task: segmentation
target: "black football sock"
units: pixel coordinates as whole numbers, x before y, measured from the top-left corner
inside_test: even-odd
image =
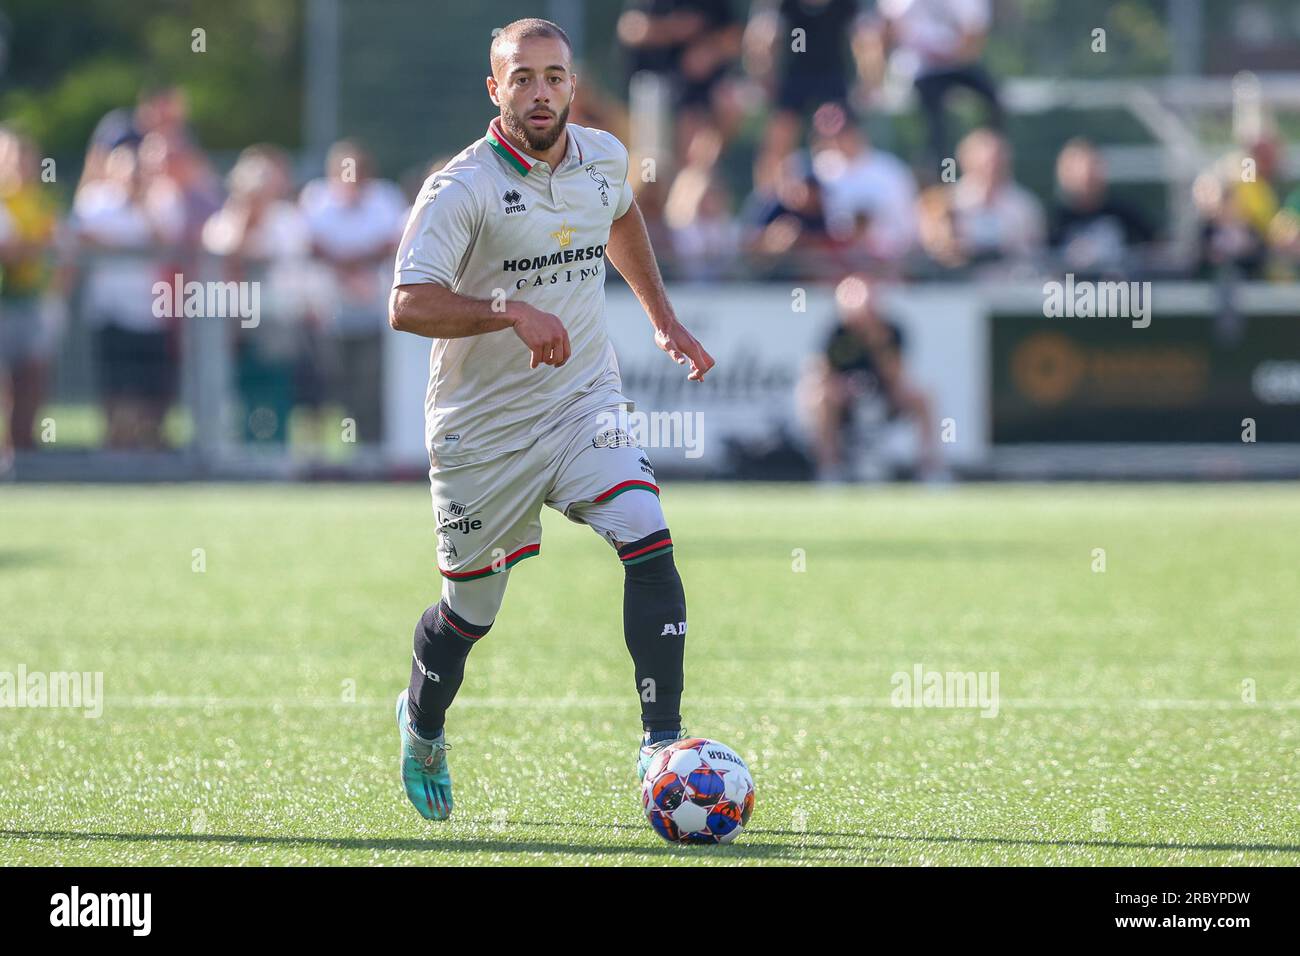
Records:
[[[686,608],[683,586],[672,556],[672,542],[668,529],[663,529],[619,548],[618,553],[625,568],[624,625],[626,644],[633,659],[637,692],[641,699],[643,730],[653,732],[678,730],[681,724],[680,705],[684,681],[683,666],[686,625]]]
[[[489,631],[490,627],[470,624],[449,608],[444,600],[426,610],[415,628],[413,658],[408,700],[410,720],[419,736],[426,739],[436,738],[443,728],[446,711],[454,698],[463,680],[465,661],[474,644]]]

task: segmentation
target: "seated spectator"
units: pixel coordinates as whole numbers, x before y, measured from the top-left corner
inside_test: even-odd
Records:
[[[1045,237],[1044,215],[1039,200],[1012,179],[1010,149],[1000,134],[987,129],[978,129],[967,135],[957,149],[961,175],[953,190],[952,204],[957,236],[963,257],[972,262],[1006,259],[1023,260],[1036,254],[1042,249]]]
[[[52,277],[52,256],[56,238],[57,216],[47,188],[40,182],[39,155],[32,141],[0,126],[0,386],[7,378],[8,390],[0,388],[0,400],[8,391],[7,401],[0,401],[0,408],[8,406],[7,426],[0,435],[0,473],[4,472],[14,449],[31,449],[35,443],[34,422],[43,397],[50,359],[55,347],[55,331],[48,320],[44,296]]]
[[[898,326],[881,316],[880,283],[857,273],[842,280],[835,289],[836,318],[821,353],[813,357],[798,386],[798,405],[810,424],[818,480],[840,481],[852,478],[852,458],[860,449],[854,445],[863,423],[909,420],[914,428],[918,472],[931,477],[942,468],[928,396],[909,381],[902,364],[903,338]]]
[[[999,130],[1003,124],[1003,115],[993,80],[979,62],[989,29],[990,13],[988,0],[878,0],[880,49],[892,51],[891,67],[895,73],[912,81],[918,94],[927,129],[927,149],[922,165],[924,182],[935,182],[939,177],[939,166],[943,158],[950,156],[944,103],[952,89],[965,88],[977,94],[985,103],[987,114],[985,125]]]
[[[936,185],[925,188],[918,197],[916,207],[919,245],[930,265],[941,270],[958,268],[969,264],[958,238],[952,200],[952,190],[945,186]]]
[[[1076,138],[1069,141],[1058,156],[1056,167],[1058,190],[1052,216],[1051,245],[1061,258],[1065,270],[1083,275],[1095,275],[1119,272],[1132,267],[1131,254],[1133,247],[1149,243],[1153,238],[1153,229],[1136,209],[1109,195],[1104,162],[1099,151],[1088,141]]]
[[[162,449],[162,422],[174,397],[177,383],[177,319],[155,309],[154,283],[164,272],[163,265],[184,227],[184,209],[164,198],[148,202],[148,184],[143,175],[134,144],[124,143],[107,155],[102,178],[85,183],[76,196],[73,209],[73,226],[86,271],[82,303],[89,327],[96,330],[98,376],[107,423],[107,444],[114,449]]]
[[[387,299],[391,284],[392,261],[410,208],[397,184],[373,178],[371,157],[359,144],[344,139],[330,149],[326,163],[326,176],[305,185],[299,199],[310,231],[313,253],[332,269],[336,304],[329,330],[335,341],[337,375],[333,393],[355,425],[355,438],[359,443],[378,444],[383,438],[382,403],[382,347],[387,328]]]
[[[799,147],[802,126],[823,104],[836,104],[843,111],[849,110],[850,90],[859,76],[851,52],[856,47],[855,40],[867,31],[869,21],[861,14],[860,0],[778,0],[773,4],[755,4],[745,35],[746,63],[752,76],[765,85],[773,107],[755,166],[754,179],[757,186],[770,188],[776,177],[781,159]],[[799,49],[792,48],[796,36],[800,38]]]
[[[845,241],[854,235],[856,221],[864,221],[865,229],[861,240],[864,251],[873,258],[891,263],[900,261],[912,248],[916,239],[915,203],[916,186],[910,170],[897,157],[875,148],[842,107],[831,104],[818,111],[814,124],[813,167],[824,197],[828,230],[833,239]]]
[[[741,217],[748,230],[744,248],[770,276],[800,275],[816,263],[811,259],[831,245],[827,229],[821,187],[804,154],[796,153],[788,157],[781,167],[779,176],[772,194],[753,193]]]

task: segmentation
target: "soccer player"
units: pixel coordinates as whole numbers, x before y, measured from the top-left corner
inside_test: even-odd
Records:
[[[539,552],[542,503],[601,533],[625,567],[624,634],[633,661],[643,727],[637,767],[642,777],[656,748],[680,737],[686,605],[651,463],[618,422],[627,407],[603,312],[606,261],[614,263],[650,317],[656,344],[700,382],[715,361],[674,316],[629,182],[627,149],[608,132],[566,123],[577,84],[569,41],[560,26],[542,19],[523,19],[506,26],[491,42],[487,95],[500,112],[481,137],[425,181],[398,249],[389,318],[392,328],[433,339],[425,409],[443,594],[416,624],[410,684],[397,699],[403,785],[411,802],[426,819],[447,819],[453,807],[444,725],[446,712],[462,682],[467,655],[493,625],[513,566]]]

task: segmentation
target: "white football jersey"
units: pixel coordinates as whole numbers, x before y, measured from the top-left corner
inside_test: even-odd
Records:
[[[627,150],[615,136],[605,131],[568,124],[568,150],[555,169],[518,151],[504,136],[497,117],[483,136],[427,179],[412,209],[397,253],[394,285],[437,283],[467,297],[500,301],[516,298],[560,318],[569,336],[573,355],[563,367],[529,367],[530,352],[511,328],[481,335],[432,340],[426,407],[426,442],[433,468],[477,461],[529,445],[563,421],[624,401],[616,358],[607,333],[604,312],[605,251],[612,222],[624,214],[632,202]]]

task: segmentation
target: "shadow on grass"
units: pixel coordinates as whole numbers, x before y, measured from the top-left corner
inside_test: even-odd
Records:
[[[43,550],[0,549],[0,570],[47,564],[51,563],[55,557],[55,552]]]
[[[809,835],[823,837],[851,837],[859,839],[923,843],[985,844],[1004,846],[1041,846],[1128,849],[1223,851],[1234,852],[1300,853],[1300,845],[1240,843],[1177,843],[1130,842],[1115,840],[1062,839],[1058,840],[1019,838],[939,836],[914,836],[891,834],[855,834],[815,831],[802,834],[797,831],[781,830],[755,830],[751,833],[793,836]]]
[[[765,837],[798,838],[799,845],[778,845],[740,841],[732,845],[712,847],[676,847],[668,845],[600,845],[595,843],[521,840],[503,836],[483,838],[467,832],[447,837],[413,838],[341,838],[237,834],[147,833],[47,830],[0,830],[0,839],[67,840],[96,840],[131,843],[161,842],[268,847],[316,847],[324,849],[424,852],[495,853],[515,852],[613,856],[628,854],[653,858],[681,857],[692,852],[709,853],[697,859],[703,863],[720,855],[731,860],[758,859],[797,862],[839,852],[852,859],[838,859],[863,865],[906,861],[891,858],[887,846],[894,843],[1019,846],[1137,850],[1278,853],[1300,853],[1300,845],[1247,843],[1162,843],[1113,840],[930,836],[753,828],[747,832],[750,840]],[[629,824],[592,825],[561,821],[507,821],[506,827],[587,829],[604,829],[625,832],[631,839],[648,832],[645,826]],[[461,825],[477,830],[497,825],[492,820],[464,820]],[[873,846],[841,841],[870,841]]]
[[[337,838],[235,834],[151,833],[122,833],[95,831],[27,830],[0,829],[0,839],[67,840],[97,840],[131,843],[169,842],[199,844],[229,844],[247,846],[313,847],[343,850],[382,850],[424,852],[515,852],[610,856],[628,854],[652,857],[680,857],[695,850],[712,854],[721,853],[731,859],[787,859],[793,862],[807,859],[810,851],[847,851],[862,855],[861,846],[833,844],[790,846],[744,843],[712,847],[676,847],[665,844],[645,846],[533,841],[504,838],[479,838],[467,834],[438,838]],[[616,824],[607,827],[586,825],[585,829],[611,829],[640,834],[648,832],[648,828]],[[564,826],[577,829],[583,828],[571,823],[509,822],[505,826]],[[491,821],[465,821],[477,827],[491,827]],[[880,859],[870,860],[863,858],[862,862],[885,862]]]

